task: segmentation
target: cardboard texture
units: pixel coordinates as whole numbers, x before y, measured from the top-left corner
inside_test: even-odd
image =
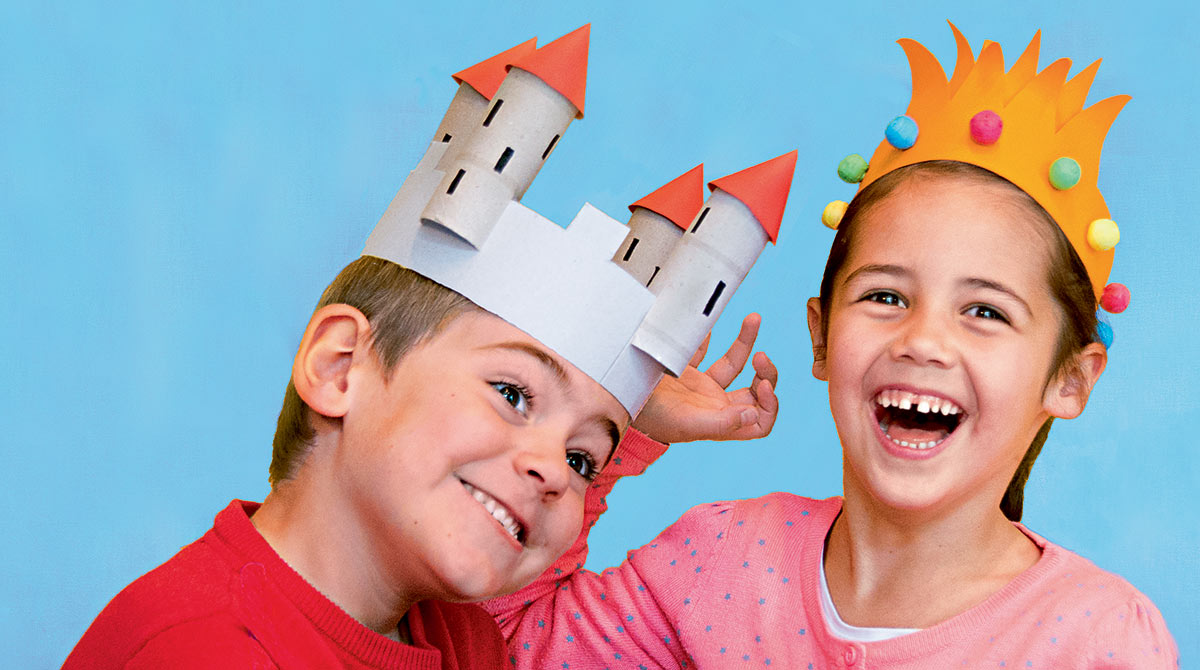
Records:
[[[364,254],[391,260],[456,291],[534,337],[602,385],[634,416],[666,372],[679,375],[765,246],[769,233],[751,211],[780,194],[768,174],[765,201],[762,187],[750,188],[731,181],[749,203],[717,188],[698,215],[702,178],[700,165],[634,204],[628,228],[587,203],[564,229],[518,202],[571,122],[582,111],[588,30],[587,25],[515,62],[487,102],[465,75],[434,140],[400,189],[366,243]],[[502,59],[489,59],[492,69]]]

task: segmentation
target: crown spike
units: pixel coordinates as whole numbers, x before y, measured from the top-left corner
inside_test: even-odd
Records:
[[[1083,165],[1098,165],[1103,142],[1113,122],[1131,97],[1127,95],[1117,95],[1102,100],[1085,109],[1071,119],[1058,131],[1056,139],[1065,144],[1075,146],[1074,157]]]
[[[949,83],[949,88],[952,93],[958,90],[974,65],[975,60],[969,43],[965,37],[952,22],[947,21],[954,35],[957,51],[956,63],[954,71]]]
[[[1037,72],[1037,66],[1039,58],[1041,30],[1036,33],[1025,50],[1013,65],[1004,81],[1005,86],[1004,95],[1005,104],[1013,99],[1020,90],[1033,79]]]
[[[929,107],[935,108],[945,103],[953,93],[948,86],[944,70],[933,54],[921,44],[913,40],[905,38],[898,40],[908,59],[912,76],[912,96],[909,107],[910,111],[918,108]]]
[[[1093,82],[1101,62],[1099,58],[1082,71],[1067,81],[1062,90],[1057,109],[1057,128],[1061,128],[1067,121],[1082,110],[1089,90]]]

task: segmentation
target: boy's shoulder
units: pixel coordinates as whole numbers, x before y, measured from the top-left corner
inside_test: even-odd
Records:
[[[113,598],[97,617],[73,651],[63,668],[84,667],[122,667],[137,655],[154,654],[156,645],[169,643],[166,648],[195,658],[196,654],[233,653],[236,647],[257,648],[238,621],[234,599],[234,585],[238,577],[232,557],[218,538],[215,527],[165,562],[132,582]],[[217,516],[243,512],[236,501]],[[190,639],[197,649],[188,650]]]

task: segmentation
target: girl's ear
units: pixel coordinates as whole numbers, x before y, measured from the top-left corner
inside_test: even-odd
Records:
[[[813,364],[812,373],[815,378],[822,381],[829,381],[826,366],[826,348],[824,322],[819,298],[813,297],[807,301],[807,321],[813,348]]]
[[[1106,366],[1107,360],[1107,350],[1101,343],[1090,343],[1065,362],[1045,391],[1043,401],[1044,408],[1051,416],[1064,419],[1072,419],[1079,415],[1085,407],[1092,389]]]
[[[344,416],[349,408],[350,400],[349,373],[356,354],[361,358],[364,353],[371,353],[370,326],[365,316],[356,308],[343,304],[332,304],[317,310],[308,324],[293,365],[292,378],[297,393],[312,410],[325,417],[336,418]]]

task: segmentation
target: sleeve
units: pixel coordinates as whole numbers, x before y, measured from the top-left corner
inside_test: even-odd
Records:
[[[163,668],[186,670],[213,670],[229,668],[241,668],[259,670],[274,670],[278,667],[259,643],[246,631],[218,625],[211,620],[196,620],[169,628],[151,638],[124,666],[124,670],[155,670]]]
[[[485,608],[496,618],[508,643],[510,661],[519,667],[586,667],[675,668],[688,666],[687,655],[678,638],[691,603],[687,596],[702,575],[686,565],[676,557],[716,551],[716,543],[693,542],[691,538],[716,537],[724,530],[730,516],[723,515],[718,505],[705,505],[692,509],[649,544],[631,552],[619,567],[604,570],[600,575],[581,568],[586,557],[588,533],[606,507],[605,497],[620,477],[639,474],[665,450],[664,446],[630,429],[610,464],[599,476],[585,499],[585,514],[582,532],[570,550],[528,587],[485,603]]]
[[[1086,667],[1093,670],[1176,670],[1180,665],[1178,649],[1159,611],[1146,597],[1139,593],[1136,597],[1106,614],[1093,631],[1090,646],[1090,658]]]

